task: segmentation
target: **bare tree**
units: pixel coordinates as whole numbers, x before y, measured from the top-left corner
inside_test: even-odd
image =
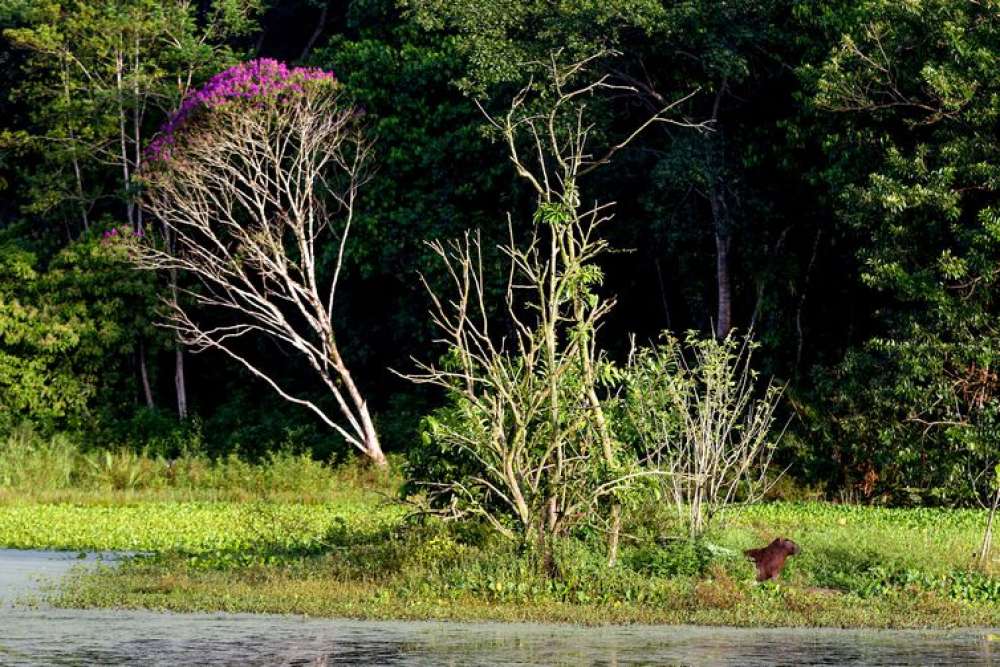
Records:
[[[989,567],[992,551],[993,537],[995,520],[997,512],[1000,507],[1000,484],[996,484],[996,489],[988,506],[988,515],[986,525],[984,529],[982,544],[978,556],[978,563],[981,568],[985,568]]]
[[[422,372],[410,376],[412,380],[443,386],[452,392],[462,416],[457,426],[437,421],[435,435],[475,459],[481,472],[466,479],[440,482],[436,488],[456,501],[448,510],[452,515],[481,514],[503,533],[512,534],[500,514],[512,515],[525,533],[535,532],[543,545],[577,523],[597,520],[600,506],[607,508],[609,564],[616,562],[622,506],[614,496],[646,473],[632,469],[612,434],[598,392],[598,369],[603,362],[595,334],[614,302],[595,293],[602,274],[595,262],[608,248],[598,228],[610,218],[611,203],[583,204],[579,182],[582,177],[607,162],[646,128],[656,123],[686,124],[665,115],[681,101],[666,105],[623,139],[598,154],[589,152],[593,128],[586,120],[588,102],[601,93],[635,93],[633,88],[612,84],[607,76],[591,76],[590,69],[603,54],[567,65],[559,62],[557,53],[544,67],[546,77],[542,94],[531,84],[517,94],[502,117],[486,116],[503,140],[515,169],[536,191],[538,202],[534,231],[526,243],[518,244],[511,229],[510,241],[500,249],[511,260],[503,321],[491,324],[478,235],[451,244],[431,243],[431,248],[441,257],[457,294],[444,299],[431,290],[434,320],[455,364],[443,368],[417,361]],[[509,338],[498,338],[498,332],[514,332]]]
[[[308,408],[346,440],[379,465],[386,463],[365,399],[342,356],[333,315],[334,305],[359,188],[365,179],[370,144],[363,138],[355,110],[342,104],[335,85],[321,84],[296,86],[297,93],[228,101],[204,112],[145,174],[144,205],[164,224],[168,237],[163,243],[137,243],[136,258],[142,268],[182,273],[199,279],[198,289],[178,288],[181,298],[166,300],[171,313],[168,324],[194,350],[216,349],[236,360],[285,399]],[[263,364],[250,358],[239,343],[249,334],[263,334],[293,349],[312,369],[330,393],[338,409],[334,412],[284,389]],[[321,280],[322,241],[334,238],[332,266],[325,282]],[[195,308],[213,307],[226,320],[205,326],[194,318]]]
[[[579,394],[585,380],[580,376],[580,351],[596,363],[596,348],[583,338],[568,335],[575,328],[595,328],[614,302],[600,298],[588,305],[583,319],[577,321],[565,298],[583,267],[606,247],[588,232],[606,219],[597,210],[585,229],[540,224],[522,248],[511,242],[502,248],[511,263],[503,321],[491,317],[479,235],[468,234],[460,241],[429,243],[432,250],[441,258],[456,294],[443,299],[432,292],[434,321],[450,349],[450,363],[441,366],[417,361],[420,372],[409,376],[413,381],[438,385],[451,391],[459,416],[455,421],[433,420],[433,435],[475,459],[477,471],[468,478],[430,482],[431,494],[444,493],[454,499],[444,512],[449,516],[481,515],[504,535],[536,535],[544,548],[550,536],[564,535],[575,523],[591,518],[596,503],[616,490],[615,481],[597,482],[592,473],[601,456],[602,443],[592,408]],[[580,247],[579,261],[571,261],[559,248],[567,241]],[[497,337],[497,330],[513,330],[512,340]],[[503,519],[513,516],[516,528]]]
[[[1000,465],[997,461],[996,454],[983,456],[984,452],[989,452],[993,448],[988,445],[976,451],[972,451],[967,454],[966,466],[969,471],[969,481],[974,497],[980,505],[987,513],[981,544],[977,554],[977,566],[988,571],[992,564],[993,539],[996,517],[1000,504]]]

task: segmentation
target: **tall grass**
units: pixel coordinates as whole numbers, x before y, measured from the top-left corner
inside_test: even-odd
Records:
[[[293,499],[302,502],[323,502],[332,494],[343,496],[345,492],[369,493],[373,490],[390,493],[398,482],[389,472],[370,469],[361,462],[336,467],[314,459],[307,453],[296,453],[290,448],[270,453],[261,461],[249,461],[236,454],[214,459],[191,448],[172,458],[126,448],[88,450],[68,436],[60,434],[46,438],[39,435],[28,426],[16,428],[0,441],[0,501],[104,501],[128,499],[187,500],[246,500],[262,498]]]
[[[59,489],[67,488],[72,484],[78,456],[78,448],[67,435],[59,434],[43,440],[29,427],[23,426],[15,429],[9,434],[0,449],[0,487],[13,488],[28,488]]]

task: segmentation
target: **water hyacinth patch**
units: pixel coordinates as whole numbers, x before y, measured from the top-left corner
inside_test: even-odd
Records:
[[[149,163],[169,159],[171,147],[176,143],[177,135],[199,111],[209,110],[235,100],[280,100],[290,94],[302,93],[307,82],[337,82],[336,75],[331,71],[310,67],[291,67],[275,59],[261,58],[238,64],[214,76],[201,88],[184,100],[179,108],[160,129],[158,136],[150,143],[145,152],[145,161]]]

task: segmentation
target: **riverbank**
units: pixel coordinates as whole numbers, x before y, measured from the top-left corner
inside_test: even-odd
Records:
[[[366,621],[252,614],[196,613],[176,614],[142,610],[70,609],[0,604],[0,661],[5,665],[72,664],[238,664],[467,665],[483,664],[562,665],[587,663],[610,664],[711,664],[748,666],[782,664],[896,665],[901,664],[990,664],[996,641],[996,629],[881,631],[821,629],[750,629],[686,626],[613,625],[596,629],[537,623],[487,623]],[[71,553],[0,550],[0,600],[13,591],[37,588],[37,577],[65,573],[77,559]]]
[[[65,608],[118,608],[181,612],[267,613],[374,620],[424,620],[565,623],[581,625],[630,624],[671,624],[748,627],[807,627],[923,629],[965,627],[991,627],[1000,623],[996,605],[956,602],[934,593],[906,590],[863,600],[849,594],[811,590],[796,584],[756,588],[714,579],[661,581],[649,586],[654,602],[577,602],[533,594],[520,601],[496,601],[490,594],[456,593],[452,590],[430,590],[438,583],[429,578],[423,591],[416,591],[405,582],[397,589],[392,581],[363,580],[351,582],[328,572],[331,562],[320,560],[292,568],[266,567],[224,572],[193,571],[179,563],[162,563],[74,577],[51,602]]]
[[[777,503],[742,509],[722,515],[703,546],[669,538],[669,513],[653,507],[637,514],[644,522],[628,526],[620,564],[607,569],[600,548],[584,539],[564,543],[557,550],[558,578],[544,576],[533,555],[482,531],[456,529],[431,521],[407,521],[405,510],[392,502],[392,482],[373,487],[347,483],[301,504],[267,497],[250,501],[164,501],[159,494],[77,498],[75,502],[20,501],[12,493],[0,498],[0,546],[81,550],[121,550],[154,554],[108,568],[88,569],[71,576],[51,594],[52,603],[66,607],[115,607],[183,611],[282,613],[374,619],[424,619],[570,622],[581,624],[626,623],[684,623],[708,625],[879,628],[947,627],[1000,624],[1000,581],[995,570],[974,570],[973,558],[983,520],[983,513],[967,510],[894,510],[813,503]],[[779,534],[801,545],[778,584],[756,584],[751,566],[739,554],[743,549],[762,545]]]

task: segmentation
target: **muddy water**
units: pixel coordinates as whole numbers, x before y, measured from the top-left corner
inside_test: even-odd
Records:
[[[374,622],[257,615],[173,614],[139,611],[67,610],[9,604],[12,598],[27,599],[42,581],[55,579],[80,561],[70,554],[0,551],[0,597],[8,601],[0,606],[0,665],[574,665],[854,665],[919,665],[1000,664],[1000,641],[990,641],[1000,630],[934,631],[751,630],[684,626],[674,627],[637,626],[589,628],[534,624]]]

